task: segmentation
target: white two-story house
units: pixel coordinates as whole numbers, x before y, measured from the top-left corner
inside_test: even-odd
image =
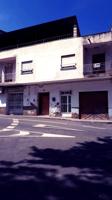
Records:
[[[1,31],[0,34],[0,114],[13,114],[36,115],[50,115],[56,116],[58,115],[66,117],[83,118],[107,119],[112,117],[112,65],[111,57],[112,47],[112,33],[110,32],[86,36],[81,37],[76,17],[70,17],[30,27],[10,32]]]

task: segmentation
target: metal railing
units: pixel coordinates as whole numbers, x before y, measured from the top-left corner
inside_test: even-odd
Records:
[[[95,63],[84,64],[84,70],[83,68],[84,75],[97,75],[101,74],[108,75],[112,75],[112,61],[107,61],[109,62],[105,62],[101,63],[103,62]]]
[[[19,40],[12,45],[11,43],[9,46],[6,46],[0,47],[0,51],[2,51],[8,49],[18,48],[24,46],[29,46],[30,45],[43,43],[55,40],[60,40],[68,38],[73,38],[73,33],[67,33],[69,34],[65,34],[56,36],[50,37],[39,39],[35,39],[29,42],[29,41],[24,42],[20,40]]]
[[[4,74],[0,74],[0,83],[11,82],[15,82],[15,73],[2,73]]]

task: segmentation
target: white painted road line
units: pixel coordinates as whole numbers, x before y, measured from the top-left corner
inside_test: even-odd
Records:
[[[7,138],[5,139],[10,138],[8,139],[12,138],[10,139],[15,138],[44,138],[42,139],[47,138],[58,138],[56,139],[60,138],[71,139],[75,139],[75,136],[67,136],[69,137],[63,136],[56,136],[48,135],[50,136],[44,135],[43,137],[39,135],[4,135],[0,136],[0,138]]]
[[[39,128],[43,127],[42,128],[47,126],[44,124],[38,124],[32,127],[41,127]]]
[[[14,124],[15,123],[19,123],[19,120],[17,119],[13,119]]]
[[[17,123],[13,122],[15,123],[11,123],[11,126],[17,126],[19,124]]]
[[[10,125],[12,126],[7,126],[7,129],[14,129],[16,127],[14,126]]]
[[[56,137],[61,138],[75,138],[75,136],[64,135],[54,134],[50,134],[44,133],[44,135],[43,133],[41,137],[51,137],[58,138]]]
[[[29,133],[32,134],[34,134],[34,137],[42,137],[40,136],[46,137],[44,136],[49,137],[47,136],[51,137],[49,136],[54,137],[52,136],[59,137],[73,137],[73,138],[77,136],[71,135],[58,134],[43,132],[34,131],[30,130],[32,131],[29,130]],[[21,132],[21,130],[15,129],[17,131]],[[28,132],[28,131],[23,130],[25,131],[22,132]],[[33,135],[31,135],[29,136],[33,137]],[[38,134],[37,136],[35,135]],[[19,134],[18,135],[19,137]]]
[[[67,139],[72,138],[76,138],[76,136],[66,135],[52,134],[44,133],[40,135],[30,135],[30,132],[25,131],[27,132],[25,132],[24,130],[23,132],[15,134],[7,135],[0,135],[0,138],[10,138],[19,137],[17,138],[21,137],[34,138],[67,138],[65,139],[69,138]]]
[[[33,137],[31,138],[36,137],[34,138],[38,137],[37,138],[41,137],[44,138],[49,138],[47,137],[52,138],[73,138],[77,137],[73,135],[57,134],[52,133],[40,132],[33,131],[19,130],[15,129],[14,131],[18,132],[18,133],[7,135],[0,135],[0,138],[4,138],[2,137],[6,138],[9,137],[7,138],[12,137]],[[9,129],[5,129],[5,131],[9,131]]]
[[[20,131],[19,133],[10,135],[11,136],[25,136],[30,134],[30,132],[26,131]]]
[[[5,128],[1,130],[0,131],[0,132],[5,131],[9,131],[9,129]]]
[[[13,119],[13,121],[10,125],[5,128],[1,130],[0,129],[0,133],[2,131],[10,131],[14,129],[19,123],[19,120],[17,119]]]

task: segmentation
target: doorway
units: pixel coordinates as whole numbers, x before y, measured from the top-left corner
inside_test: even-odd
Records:
[[[47,92],[45,93],[39,93],[39,115],[49,115],[49,93]]]

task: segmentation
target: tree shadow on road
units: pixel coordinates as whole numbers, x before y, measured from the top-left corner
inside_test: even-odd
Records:
[[[17,162],[7,161],[0,161],[0,199],[2,200],[7,199],[22,200],[26,198],[28,200],[73,200],[112,200],[112,141],[111,137],[106,137],[104,138],[98,138],[97,142],[88,142],[80,143],[79,145],[67,150],[49,149],[40,149],[35,146],[31,147],[29,154],[31,158],[23,160]]]

